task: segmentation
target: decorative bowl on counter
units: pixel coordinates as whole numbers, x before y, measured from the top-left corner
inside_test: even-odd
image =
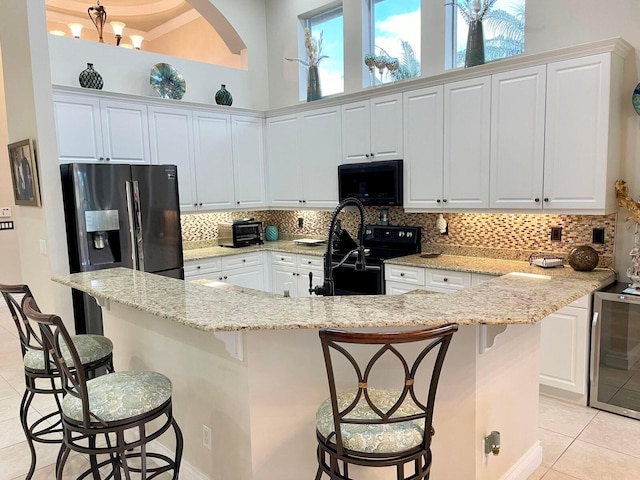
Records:
[[[592,271],[598,264],[599,256],[596,250],[589,246],[584,245],[582,246],[575,247],[569,252],[568,261],[569,265],[576,271]]]

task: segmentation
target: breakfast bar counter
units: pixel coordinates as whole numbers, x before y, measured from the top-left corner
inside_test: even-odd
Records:
[[[442,373],[435,405],[432,479],[497,480],[523,480],[539,466],[542,456],[537,426],[540,319],[584,295],[613,281],[613,272],[606,270],[583,272],[538,270],[538,274],[511,273],[451,294],[290,298],[216,282],[197,284],[121,268],[54,277],[57,282],[93,295],[103,306],[104,333],[113,340],[116,370],[157,370],[173,380],[174,413],[184,432],[185,446],[181,478],[209,478],[213,480],[294,480],[314,478],[316,467],[315,411],[329,393],[318,333],[319,328],[399,329],[454,323],[461,325],[451,344]],[[501,431],[502,449],[498,456],[484,456],[483,437],[493,430]],[[395,478],[392,471],[366,471],[367,480]],[[212,429],[212,447],[203,445],[203,425]]]

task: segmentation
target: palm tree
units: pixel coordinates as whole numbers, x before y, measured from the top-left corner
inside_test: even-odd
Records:
[[[489,10],[484,17],[488,29],[484,31],[491,30],[495,32],[495,37],[485,40],[485,60],[489,61],[524,53],[525,4],[523,0],[514,4],[510,13],[505,10]],[[466,53],[466,48],[456,51],[456,66],[463,66]]]

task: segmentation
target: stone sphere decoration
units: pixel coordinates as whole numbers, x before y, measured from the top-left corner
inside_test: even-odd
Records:
[[[598,265],[599,255],[595,249],[586,245],[575,247],[569,252],[568,261],[569,265],[576,271],[591,271]]]

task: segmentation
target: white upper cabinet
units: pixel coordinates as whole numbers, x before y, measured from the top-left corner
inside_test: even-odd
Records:
[[[233,169],[236,208],[249,209],[266,206],[266,188],[263,128],[263,122],[261,118],[238,116],[232,116]]]
[[[432,209],[440,207],[443,195],[443,85],[404,93],[403,101],[404,127],[404,205],[405,209],[418,208]]]
[[[489,204],[489,180],[491,97],[491,76],[486,76],[444,85],[444,183],[442,203],[445,208],[487,208]]]
[[[369,161],[403,159],[403,122],[402,109],[403,97],[401,93],[373,98],[369,100],[350,103],[342,106],[342,149],[343,163],[351,163]]]
[[[296,115],[288,115],[281,117],[274,117],[267,120],[267,140],[266,144],[267,150],[269,197],[269,205],[276,207],[283,207],[298,206],[303,196],[298,141],[298,119]]]
[[[63,95],[54,95],[54,109],[59,159],[61,163],[86,162],[94,162],[104,159],[102,140],[102,130],[100,112],[99,99],[94,97]]]
[[[341,159],[341,116],[339,108],[326,108],[302,113],[299,117],[300,160],[302,165],[303,206],[334,208],[338,202],[338,185],[337,172]]]
[[[617,56],[606,53],[547,64],[547,97],[545,147],[544,193],[543,201],[545,210],[591,210],[595,212],[615,211],[615,200],[614,183],[618,174],[619,144],[619,106],[622,60]]]
[[[103,145],[105,160],[113,163],[144,164],[151,163],[149,148],[149,138],[147,112],[147,106],[130,102],[101,99],[100,105],[103,135]]]
[[[194,130],[194,156],[195,182],[197,197],[198,209],[204,210],[223,209],[231,209],[235,207],[234,198],[234,179],[231,134],[231,120],[230,115],[199,112],[194,112],[193,118]]]
[[[192,112],[187,109],[152,106],[148,107],[151,154],[155,164],[175,164],[178,168],[178,179],[180,208],[182,212],[194,211],[198,209],[198,200],[196,184],[196,172],[194,160]]]
[[[544,65],[492,75],[491,142],[490,184],[491,208],[542,209],[542,196],[544,153],[545,103],[546,69]]]
[[[146,105],[98,98],[85,95],[74,95],[54,94],[54,109],[59,157],[60,163],[83,162],[102,162],[150,164],[148,125]]]
[[[337,184],[337,167],[340,163],[341,155],[341,118],[339,106],[308,111],[299,114],[271,118],[267,120],[267,153],[269,188],[269,205],[276,207],[334,208],[338,201]]]

